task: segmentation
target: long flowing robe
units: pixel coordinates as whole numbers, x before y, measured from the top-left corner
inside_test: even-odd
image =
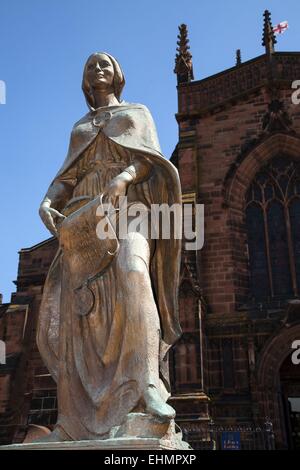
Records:
[[[92,284],[96,301],[92,312],[85,316],[76,315],[76,300],[70,282],[72,275],[63,259],[63,250],[60,248],[50,268],[45,285],[41,304],[37,339],[41,355],[51,374],[57,382],[59,411],[58,424],[71,439],[88,439],[106,437],[113,427],[121,424],[126,415],[138,406],[143,378],[143,364],[146,364],[148,351],[143,346],[149,339],[152,330],[161,337],[159,356],[160,376],[166,387],[168,383],[167,349],[177,340],[181,333],[178,318],[177,294],[180,262],[180,240],[174,237],[175,230],[171,231],[171,239],[157,239],[149,271],[153,294],[159,315],[158,319],[147,317],[147,311],[130,303],[127,292],[117,280],[116,263],[112,263],[103,276]],[[154,124],[151,115],[144,105],[123,103],[119,106],[103,107],[89,113],[74,126],[71,137],[68,155],[62,167],[54,179],[50,188],[61,182],[74,186],[72,198],[86,197],[92,199],[102,192],[106,184],[134,161],[146,159],[151,165],[151,173],[145,181],[131,185],[128,194],[129,201],[140,201],[150,208],[151,204],[181,204],[181,193],[177,169],[161,155]],[[62,210],[57,201],[56,208]]]

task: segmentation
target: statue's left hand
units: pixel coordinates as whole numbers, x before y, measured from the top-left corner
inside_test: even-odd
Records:
[[[65,218],[65,216],[52,207],[50,207],[50,200],[46,200],[44,201],[43,201],[40,207],[39,212],[41,218],[45,225],[52,234],[52,235],[57,237],[58,236],[58,232],[57,228],[60,222],[62,222]]]
[[[124,172],[112,179],[108,185],[104,190],[103,195],[103,201],[107,203],[111,203],[115,207],[117,207],[119,198],[121,196],[125,196],[129,185],[133,179],[131,175],[126,172]]]

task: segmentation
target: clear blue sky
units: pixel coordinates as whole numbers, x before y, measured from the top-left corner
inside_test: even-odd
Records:
[[[0,265],[0,289],[7,303],[14,288],[12,281],[17,277],[18,251],[23,247],[29,247],[49,237],[38,216],[38,205],[65,156],[71,127],[87,110],[81,91],[82,68],[86,59],[93,51],[104,50],[116,56],[124,69],[127,83],[122,97],[128,101],[145,103],[150,109],[156,122],[163,152],[169,158],[177,142],[177,127],[174,115],[177,107],[176,78],[173,72],[178,24],[187,22],[194,65],[195,79],[200,79],[234,65],[236,48],[241,48],[243,61],[264,53],[261,43],[264,8],[271,9],[273,25],[284,20],[289,20],[290,29],[278,39],[277,51],[300,50],[300,2],[296,0],[247,0],[126,0],[0,0],[0,79],[7,83],[7,104],[0,106],[0,144],[1,166],[0,202],[1,206]]]

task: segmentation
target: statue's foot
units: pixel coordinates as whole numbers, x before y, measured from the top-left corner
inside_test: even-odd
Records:
[[[59,442],[68,441],[72,439],[59,427],[56,427],[51,433],[47,435],[37,439],[32,442]]]
[[[155,416],[159,418],[160,420],[165,421],[169,421],[174,418],[176,414],[175,410],[162,399],[158,391],[155,386],[148,386],[148,387],[143,396],[145,404],[145,412]]]

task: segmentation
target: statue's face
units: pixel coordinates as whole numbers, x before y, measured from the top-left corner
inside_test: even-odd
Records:
[[[87,75],[87,79],[90,85],[94,89],[105,90],[110,91],[113,87],[114,72],[113,65],[109,57],[104,54],[94,54],[88,62],[86,70]]]

